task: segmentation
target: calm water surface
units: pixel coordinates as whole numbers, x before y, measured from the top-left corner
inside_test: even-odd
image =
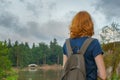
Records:
[[[61,72],[63,72],[58,70],[58,71],[51,70],[47,71],[39,70],[37,71],[23,71],[19,72],[19,75],[18,80],[60,80]]]

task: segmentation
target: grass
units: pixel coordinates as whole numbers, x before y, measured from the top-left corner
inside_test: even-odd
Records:
[[[8,71],[8,74],[5,80],[17,80],[18,78],[18,72],[17,72],[13,69],[11,69],[9,73]]]

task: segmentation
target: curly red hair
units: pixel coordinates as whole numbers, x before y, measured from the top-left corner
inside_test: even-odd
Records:
[[[93,29],[94,23],[93,25],[92,19],[89,13],[85,11],[80,11],[80,12],[76,14],[72,21],[71,25],[70,26],[70,38],[75,38],[85,36],[92,36],[94,33],[94,27]]]

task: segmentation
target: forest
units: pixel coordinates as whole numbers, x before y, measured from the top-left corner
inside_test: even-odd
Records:
[[[12,67],[23,68],[29,65],[29,64],[33,64],[33,63],[38,65],[49,64],[47,65],[58,64],[62,64],[62,47],[59,45],[58,44],[57,39],[52,39],[54,40],[50,41],[50,44],[47,44],[43,42],[41,42],[37,45],[36,46],[34,42],[31,48],[30,48],[29,44],[27,42],[23,43],[18,43],[20,42],[16,41],[13,43],[12,44],[10,39],[7,41],[0,41],[0,80],[4,77],[7,76],[8,72],[11,68]]]

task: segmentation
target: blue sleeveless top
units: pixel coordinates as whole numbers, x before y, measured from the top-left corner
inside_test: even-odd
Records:
[[[100,45],[99,41],[96,39],[94,39],[88,47],[84,55],[86,68],[86,79],[89,80],[97,80],[97,67],[95,61],[95,57],[100,54],[103,54],[103,52]],[[88,37],[82,37],[80,38],[76,38],[70,39],[70,43],[74,54],[77,53],[77,52],[81,47],[84,42]],[[64,43],[63,47],[63,51],[64,55],[68,56],[67,55],[67,52],[66,43]]]

